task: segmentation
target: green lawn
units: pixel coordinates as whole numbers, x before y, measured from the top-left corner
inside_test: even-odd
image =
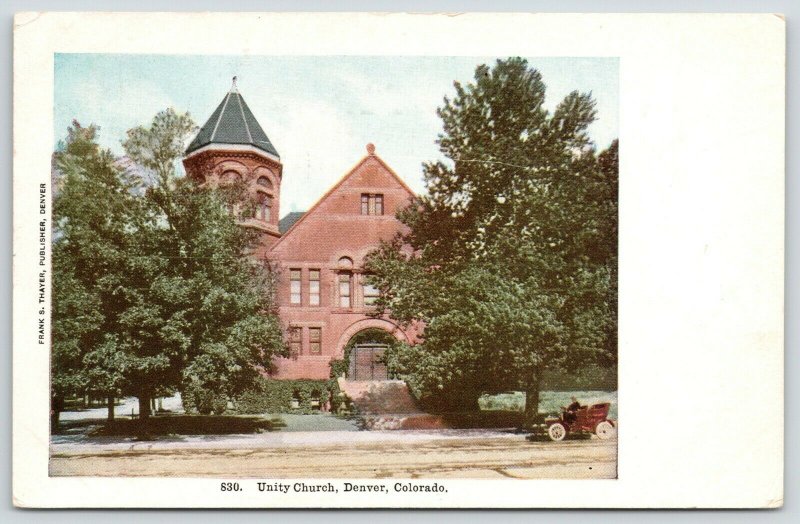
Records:
[[[604,402],[611,402],[609,418],[617,420],[617,391],[543,391],[540,395],[539,411],[545,413],[558,412],[561,406],[565,406],[571,403],[571,397],[575,396],[581,404],[585,405]],[[495,395],[484,395],[479,400],[479,404],[482,410],[491,411],[523,411],[525,406],[525,395],[521,392],[511,392]]]

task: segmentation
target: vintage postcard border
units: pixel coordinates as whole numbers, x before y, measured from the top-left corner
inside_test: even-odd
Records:
[[[22,13],[15,19],[14,140],[14,498],[17,505],[44,507],[648,507],[729,507],[776,506],[782,502],[783,392],[783,292],[784,20],[774,15],[604,15],[464,14],[460,15],[356,14],[200,14]],[[522,481],[497,485],[498,481],[448,480],[445,494],[342,497],[317,493],[313,499],[293,492],[281,497],[259,495],[254,488],[235,495],[219,491],[219,480],[48,478],[48,344],[39,344],[40,309],[39,282],[43,283],[44,305],[50,302],[48,267],[39,265],[42,221],[48,222],[50,209],[40,207],[42,184],[47,192],[52,144],[53,53],[97,51],[123,53],[439,55],[615,56],[621,60],[620,281],[620,416],[626,420],[619,434],[619,480],[610,481]],[[739,413],[758,413],[758,425],[740,423]],[[701,406],[714,406],[713,421]]]

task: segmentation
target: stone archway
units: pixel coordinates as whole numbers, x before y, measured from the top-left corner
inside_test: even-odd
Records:
[[[379,319],[367,319],[355,323],[340,337],[338,353],[344,357],[347,351],[349,357],[347,379],[351,381],[373,381],[387,380],[391,377],[384,359],[384,354],[393,340],[408,341],[407,335],[396,325],[388,321]]]

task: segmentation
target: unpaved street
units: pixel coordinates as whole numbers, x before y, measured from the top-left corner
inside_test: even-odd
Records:
[[[140,443],[135,444],[52,446],[50,474],[54,476],[150,476],[244,478],[594,478],[616,478],[617,441],[593,439],[558,442],[530,442],[520,435],[456,435],[445,438],[400,432],[386,432],[386,438],[374,434],[365,439],[326,439],[324,433],[316,433],[318,444],[302,440],[293,442],[245,441],[234,446],[196,442],[189,445],[150,444]]]

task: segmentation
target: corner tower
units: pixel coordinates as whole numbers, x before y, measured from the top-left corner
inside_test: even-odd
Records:
[[[188,147],[183,162],[187,176],[200,184],[218,185],[242,182],[254,200],[254,211],[239,219],[242,226],[254,228],[261,232],[262,240],[258,256],[268,249],[280,238],[279,219],[280,186],[282,177],[282,165],[279,154],[238,91],[235,76],[231,88]]]

